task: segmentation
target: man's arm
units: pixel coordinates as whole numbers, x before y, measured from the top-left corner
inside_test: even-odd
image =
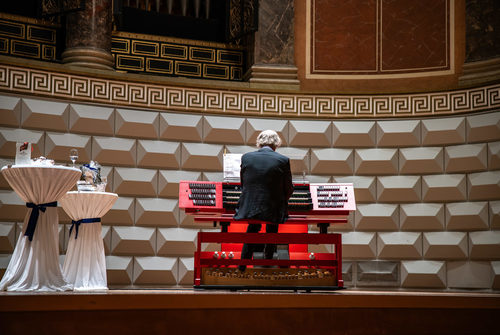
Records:
[[[290,162],[288,158],[284,171],[284,191],[287,200],[290,198],[293,192],[293,187],[291,171],[290,166]]]

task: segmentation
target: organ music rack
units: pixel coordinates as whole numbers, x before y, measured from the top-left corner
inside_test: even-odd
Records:
[[[179,181],[179,208],[184,209],[186,214],[193,215],[195,222],[211,222],[221,227],[221,232],[199,232],[194,260],[194,287],[208,289],[214,288],[243,289],[289,289],[309,291],[315,289],[330,290],[343,288],[342,271],[342,250],[341,235],[337,233],[328,233],[327,229],[330,224],[346,223],[348,214],[356,209],[353,186],[349,183],[294,183],[294,191],[288,203],[289,219],[280,225],[278,233],[252,234],[245,233],[245,223],[263,223],[259,221],[237,221],[232,218],[241,192],[241,185],[237,183],[197,181]],[[254,258],[249,260],[240,259],[242,243],[289,245],[289,252],[284,256],[283,252],[278,251],[278,259],[259,259],[254,252]],[[309,244],[323,244],[332,245],[332,252],[320,253],[312,253],[307,250]],[[202,251],[202,243],[221,243],[221,251]],[[319,228],[319,234],[308,233],[308,224],[316,224]],[[237,265],[247,265],[247,269],[244,273],[237,270]]]

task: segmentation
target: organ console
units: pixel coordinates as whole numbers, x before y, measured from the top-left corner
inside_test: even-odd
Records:
[[[330,224],[346,223],[350,212],[356,209],[353,185],[349,183],[294,183],[294,191],[288,202],[289,219],[280,225],[278,233],[254,234],[244,233],[246,228],[241,224],[256,223],[264,223],[257,221],[235,221],[233,217],[241,192],[241,184],[233,182],[182,181],[179,185],[179,207],[194,218],[196,222],[211,222],[221,227],[221,232],[199,232],[194,267],[194,288],[265,289],[303,289],[307,291],[315,289],[338,289],[343,287],[341,249],[341,235],[337,233],[328,233],[327,229]],[[274,259],[262,259],[256,251],[252,260],[240,259],[241,246],[244,243],[289,245],[288,252],[279,247]],[[202,251],[202,243],[220,243],[220,251]],[[332,252],[310,252],[309,245],[325,244],[325,249]],[[319,234],[307,232],[309,224],[316,224],[319,229]],[[247,270],[243,272],[238,270],[238,265],[247,265]]]

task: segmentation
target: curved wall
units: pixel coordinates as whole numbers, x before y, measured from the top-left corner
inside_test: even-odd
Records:
[[[417,95],[349,96],[286,94],[189,87],[171,84],[125,81],[117,74],[106,76],[96,72],[85,75],[68,70],[52,71],[46,69],[1,65],[0,70],[0,165],[13,163],[15,141],[26,140],[36,143],[33,156],[43,155],[62,163],[68,163],[69,148],[78,147],[81,162],[96,160],[103,165],[109,180],[108,190],[121,195],[113,208],[103,219],[103,235],[107,256],[109,286],[167,286],[192,285],[193,257],[197,231],[211,227],[195,223],[178,208],[178,181],[183,180],[221,180],[223,151],[243,153],[252,150],[259,130],[270,128],[278,130],[284,139],[284,146],[278,150],[291,158],[294,176],[301,178],[304,173],[310,182],[354,182],[358,207],[348,224],[330,228],[343,234],[344,273],[347,286],[356,287],[422,288],[435,290],[462,289],[500,290],[500,121],[498,85],[458,91]],[[0,178],[0,268],[4,271],[15,245],[26,208],[4,180]],[[397,100],[410,102],[417,97],[429,100],[427,110],[421,113],[412,103],[398,119]],[[65,253],[70,220],[61,209],[60,250]],[[349,101],[344,114],[338,108],[329,113],[321,113],[324,99],[334,106],[339,99]],[[372,110],[380,98],[389,100],[390,113],[380,115]],[[435,100],[436,95],[451,103],[458,92],[468,106],[450,103],[446,108]],[[297,112],[301,99],[309,99],[308,112]],[[368,101],[365,114],[358,111],[356,101]]]

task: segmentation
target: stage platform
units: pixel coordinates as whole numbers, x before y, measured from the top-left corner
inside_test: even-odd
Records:
[[[199,290],[189,289],[111,289],[107,291],[87,293],[83,292],[33,293],[0,292],[0,334],[52,334],[84,335],[109,334],[308,334],[500,334],[500,298],[500,294],[477,292],[457,292],[375,291],[348,289],[336,291],[314,291],[310,293],[289,291],[251,291]]]

